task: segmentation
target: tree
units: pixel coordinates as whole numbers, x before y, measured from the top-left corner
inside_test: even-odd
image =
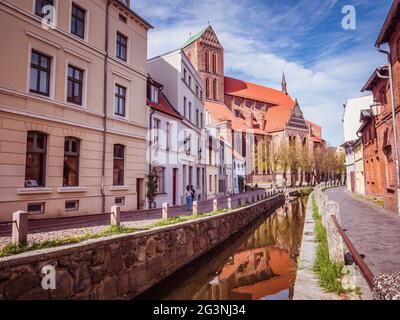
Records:
[[[158,169],[155,167],[154,166],[150,174],[147,175],[147,197],[149,201],[149,205],[151,209],[152,204],[154,201],[158,192],[158,184],[159,176]]]

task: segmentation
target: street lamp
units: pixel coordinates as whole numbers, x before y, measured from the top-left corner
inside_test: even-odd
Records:
[[[370,107],[371,110],[373,115],[374,116],[376,117],[380,115],[382,111],[382,105],[377,101],[375,99],[373,103]]]

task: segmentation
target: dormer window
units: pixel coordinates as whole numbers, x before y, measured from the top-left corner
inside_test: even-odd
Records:
[[[159,102],[159,90],[156,86],[152,85],[150,85],[150,87],[149,94],[150,94],[149,98],[151,102],[158,104]]]

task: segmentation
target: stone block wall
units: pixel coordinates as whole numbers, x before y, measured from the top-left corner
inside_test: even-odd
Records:
[[[131,299],[222,242],[260,216],[271,213],[285,202],[284,195],[278,195],[270,199],[228,213],[196,220],[148,231],[127,235],[117,235],[102,239],[89,240],[84,243],[26,253],[0,259],[0,299]],[[54,266],[56,273],[56,289],[44,290],[42,286],[42,280],[45,275],[42,271],[43,266]]]

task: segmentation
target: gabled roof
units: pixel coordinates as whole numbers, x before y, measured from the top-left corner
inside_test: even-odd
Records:
[[[229,109],[226,105],[222,103],[205,100],[205,107],[206,109],[216,120],[221,121],[230,121],[232,124],[232,130],[242,132],[247,130],[250,129],[246,124],[245,120],[235,116]]]
[[[249,82],[244,81],[237,79],[229,77],[225,77],[224,81],[225,85],[225,94],[254,100],[271,104],[279,105],[284,104],[291,104],[294,102],[292,98],[281,91]]]
[[[361,90],[361,92],[370,91],[372,91],[373,87],[380,81],[388,81],[379,77],[378,78],[377,72],[381,73],[382,74],[388,75],[388,71],[387,66],[383,66],[381,67],[376,69],[370,77],[367,82]]]
[[[388,14],[376,41],[377,46],[388,42],[396,27],[399,22],[400,12],[400,0],[394,0]]]

